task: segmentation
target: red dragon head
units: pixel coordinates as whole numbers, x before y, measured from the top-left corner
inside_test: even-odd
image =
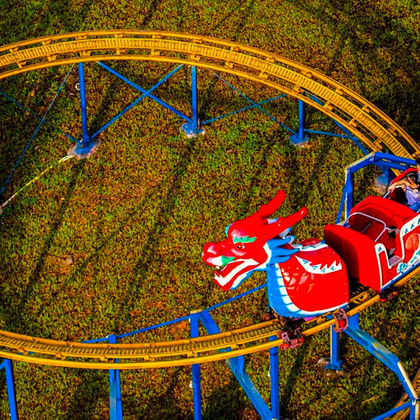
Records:
[[[279,191],[275,197],[267,205],[262,205],[258,211],[250,216],[235,222],[226,228],[227,239],[221,242],[205,244],[202,257],[203,261],[209,265],[219,269],[215,272],[215,282],[224,290],[234,289],[256,270],[264,270],[267,265],[285,261],[298,250],[291,248],[282,248],[291,241],[292,237],[283,238],[279,237],[281,233],[286,231],[290,227],[300,221],[307,214],[307,210],[304,206],[297,212],[289,216],[273,220],[268,219],[283,203],[285,196],[284,191]]]

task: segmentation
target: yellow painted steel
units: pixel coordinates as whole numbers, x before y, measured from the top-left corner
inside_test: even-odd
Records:
[[[186,64],[228,73],[261,83],[299,99],[318,109],[340,123],[369,147],[373,151],[380,151],[385,148],[396,155],[404,157],[420,156],[420,146],[400,127],[390,118],[371,103],[350,89],[317,71],[272,53],[239,44],[207,37],[179,33],[152,31],[111,30],[74,33],[39,38],[10,44],[0,48],[0,79],[34,70],[55,66],[80,62],[93,62],[101,60],[136,60]],[[321,100],[322,104],[315,101],[311,95]]]
[[[314,70],[274,54],[238,44],[206,37],[185,34],[153,31],[95,31],[51,36],[10,44],[0,48],[0,79],[43,68],[80,62],[93,62],[101,60],[137,60],[186,64],[228,73],[261,83],[300,99],[335,119],[366,144],[372,151],[379,151],[384,144],[393,154],[406,157],[420,156],[420,147],[407,133],[380,110],[355,92]],[[278,335],[281,330],[281,322],[275,320],[218,334],[189,339],[166,342],[126,344],[90,344],[60,341],[26,336],[0,330],[0,357],[44,365],[94,369],[123,369],[160,368],[210,362],[263,351],[282,344],[281,338],[270,342],[268,338]],[[361,311],[380,300],[378,295],[371,297],[368,292],[362,291],[352,298],[352,303],[357,306],[348,312],[349,316]],[[333,325],[333,321],[321,316],[305,325],[304,336],[314,334]],[[419,266],[396,285],[401,285],[420,272]],[[324,104],[317,103],[311,95],[320,99]]]
[[[279,339],[268,341],[269,337],[278,336],[282,329],[281,323],[277,319],[267,322],[217,334],[188,339],[166,342],[155,342],[128,344],[117,344],[101,343],[91,344],[61,341],[32,337],[0,330],[0,357],[20,361],[44,365],[91,369],[119,369],[162,368],[211,362],[267,350],[280,345],[283,341]],[[351,303],[357,303],[356,307],[347,312],[348,316],[356,314],[379,301],[379,294],[369,298],[369,293],[362,291],[351,299]],[[333,325],[335,321],[329,320],[324,315],[304,324],[308,327],[301,332],[305,336],[309,336],[325,329]],[[420,273],[420,265],[396,284],[396,288],[401,286]],[[119,363],[114,362],[118,357]]]

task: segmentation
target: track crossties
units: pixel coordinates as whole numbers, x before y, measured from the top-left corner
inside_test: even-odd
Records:
[[[83,32],[38,38],[7,45],[0,48],[0,79],[38,69],[80,62],[93,62],[102,60],[137,60],[184,64],[210,69],[236,75],[255,82],[261,83],[301,100],[329,116],[341,124],[364,143],[373,151],[383,151],[387,149],[393,154],[404,157],[420,156],[420,147],[409,135],[390,118],[371,103],[353,91],[319,72],[272,53],[234,43],[207,37],[177,33],[153,31],[125,31],[112,30],[104,31]]]
[[[267,322],[220,333],[189,339],[165,342],[148,342],[129,344],[117,344],[101,343],[91,344],[53,340],[27,336],[4,331],[0,331],[0,357],[43,365],[91,369],[117,369],[122,370],[152,368],[162,368],[211,362],[267,350],[280,345],[284,341],[280,338],[270,341],[270,337],[281,335],[282,327],[276,319]],[[348,316],[354,315],[379,301],[379,294],[371,297],[366,290],[355,294],[350,301],[354,308],[348,311]],[[305,336],[310,336],[333,325],[334,321],[328,318],[328,313],[306,323],[307,328],[301,333]],[[401,286],[420,273],[420,267],[417,267],[395,285]]]

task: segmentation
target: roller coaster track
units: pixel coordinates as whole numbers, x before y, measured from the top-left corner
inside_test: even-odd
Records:
[[[91,369],[119,369],[162,368],[210,362],[263,351],[281,345],[284,341],[279,338],[269,342],[269,337],[280,336],[282,327],[278,319],[226,332],[189,339],[166,342],[157,342],[126,344],[92,344],[61,341],[32,337],[4,331],[0,331],[0,357],[15,360],[44,365]],[[348,317],[358,313],[379,301],[379,295],[370,296],[368,290],[363,290],[352,297],[350,304],[354,307],[347,312]],[[309,336],[329,327],[335,323],[326,314],[306,323],[307,328],[302,331],[303,336]],[[409,280],[420,273],[420,266],[413,270],[397,283],[395,287],[400,287]]]
[[[38,69],[80,62],[93,62],[101,60],[137,60],[185,64],[232,74],[269,86],[301,100],[333,118],[363,142],[373,151],[382,151],[386,148],[395,155],[405,157],[420,156],[420,147],[407,133],[374,105],[353,91],[319,72],[272,53],[238,44],[200,36],[166,32],[148,31],[111,30],[75,33],[44,37],[6,45],[0,48],[0,79]]]

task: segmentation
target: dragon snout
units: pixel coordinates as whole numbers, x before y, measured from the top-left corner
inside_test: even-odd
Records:
[[[216,243],[208,243],[204,245],[203,249],[202,258],[203,262],[213,266],[216,265],[213,261],[213,260],[221,255],[220,248]]]

